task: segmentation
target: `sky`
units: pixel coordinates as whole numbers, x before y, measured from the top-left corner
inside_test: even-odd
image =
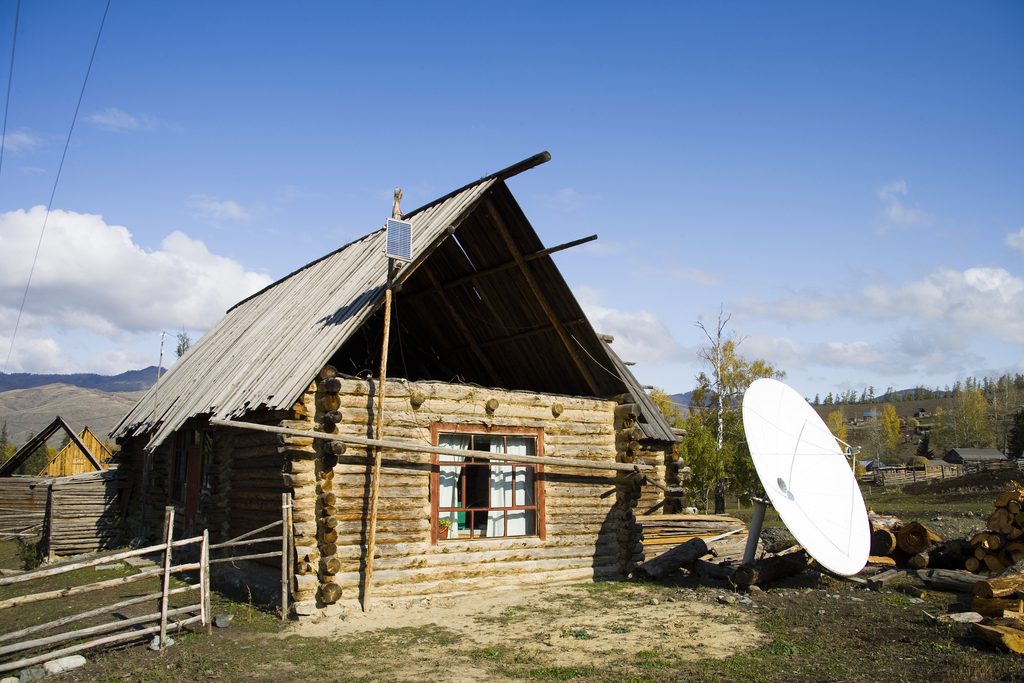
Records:
[[[721,316],[744,357],[766,359],[787,373],[787,382],[806,397],[853,390],[944,386],[962,378],[1024,372],[1024,4],[1015,2],[411,3],[111,2],[77,118],[73,119],[106,2],[22,2],[12,68],[15,2],[0,1],[0,90],[12,72],[0,181],[0,357],[9,372],[114,374],[157,364],[161,331],[169,332],[166,366],[178,331],[198,339],[235,301],[381,225],[400,186],[405,211],[544,150],[553,160],[507,182],[546,247],[597,234],[600,239],[552,257],[597,330],[615,336],[614,347],[642,382],[676,393],[693,389],[699,351]],[[13,348],[10,343],[37,247],[36,263]],[[55,180],[73,120],[75,125],[55,190]]]

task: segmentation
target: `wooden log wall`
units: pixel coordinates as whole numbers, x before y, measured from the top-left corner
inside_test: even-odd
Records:
[[[125,531],[122,522],[121,497],[129,484],[124,473],[112,470],[91,475],[52,479],[52,503],[46,535],[51,556],[67,556],[117,547]]]
[[[14,532],[43,523],[46,511],[49,479],[38,477],[20,477],[0,477],[0,530]]]
[[[642,555],[634,512],[640,488],[633,474],[545,465],[543,476],[545,539],[538,536],[434,541],[431,534],[430,455],[407,453],[398,459],[383,452],[373,582],[373,597],[381,599],[571,581],[624,578]],[[431,426],[436,423],[494,430],[528,428],[543,430],[544,455],[606,461],[625,460],[629,444],[617,447],[616,429],[630,429],[634,418],[627,407],[618,419],[613,401],[498,390],[463,385],[389,380],[384,401],[384,436],[389,439],[407,439],[431,445]],[[292,453],[289,471],[293,493],[296,576],[293,595],[298,615],[314,614],[334,601],[358,600],[366,543],[372,450],[316,440],[313,459],[307,451]],[[322,431],[372,437],[376,406],[376,381],[339,377],[329,365],[315,380],[313,427]]]

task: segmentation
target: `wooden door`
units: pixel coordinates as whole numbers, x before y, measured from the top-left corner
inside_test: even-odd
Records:
[[[194,521],[198,508],[202,465],[201,448],[199,444],[194,444],[189,448],[186,474],[184,524],[186,528]]]

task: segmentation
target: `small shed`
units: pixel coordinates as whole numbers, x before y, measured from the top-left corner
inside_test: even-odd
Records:
[[[999,462],[1004,462],[1007,460],[1004,454],[1000,451],[996,449],[964,448],[954,448],[949,451],[943,459],[948,463],[961,465],[968,464],[981,464]]]
[[[290,588],[296,616],[318,616],[336,601],[367,601],[368,557],[373,556],[372,597],[385,599],[514,588],[522,585],[625,578],[644,556],[636,507],[656,513],[680,504],[664,495],[679,485],[675,466],[677,437],[609,345],[592,327],[550,256],[587,239],[546,249],[504,181],[551,158],[544,153],[465,186],[401,217],[411,224],[412,260],[393,273],[391,320],[384,321],[387,277],[384,230],[375,231],[305,266],[236,305],[185,353],[112,433],[121,445],[119,465],[133,481],[129,525],[155,538],[165,505],[178,509],[179,532],[209,530],[214,543],[257,529],[280,518],[282,493],[291,497],[294,577]],[[224,579],[249,586],[256,596],[271,602],[281,577],[279,560],[224,564]],[[379,482],[372,479],[374,447],[358,444],[381,429],[389,446],[383,450]],[[294,430],[286,434],[225,427],[223,420]],[[379,374],[385,325],[390,323],[387,380]],[[371,530],[368,513],[374,487],[380,491],[378,522]],[[326,433],[349,440],[347,447],[323,438]]]
[[[71,441],[63,448],[56,455],[38,475],[44,477],[60,477],[99,471],[105,469],[109,466],[112,454],[86,425],[78,435],[78,439],[88,450],[89,456],[84,452],[75,441]],[[95,468],[94,461],[99,463],[100,469]]]

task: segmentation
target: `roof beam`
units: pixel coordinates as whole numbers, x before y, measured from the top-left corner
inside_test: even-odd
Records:
[[[484,203],[497,230],[518,265],[535,297],[562,340],[569,354],[595,396],[599,395],[600,391],[596,382],[584,363],[573,344],[573,340],[554,312],[529,269],[527,262],[514,242],[491,197],[487,196]]]
[[[490,376],[491,382],[498,386],[504,386],[504,382],[500,375],[481,348],[458,312],[442,290],[439,297],[454,322],[476,356]],[[420,267],[429,280],[436,286],[438,282],[431,268],[425,262]]]
[[[553,325],[549,323],[545,325],[541,325],[534,328],[505,337],[489,340],[479,342],[479,347],[484,348],[528,337],[553,329]],[[573,326],[585,323],[585,319],[582,318],[564,322],[563,325],[569,326]],[[444,353],[458,353],[463,352],[469,347],[459,347],[445,350]]]
[[[439,288],[445,289],[470,282],[493,274],[517,267],[519,262],[513,260],[505,263],[479,270],[442,283],[438,286],[405,296],[407,302],[434,292]],[[524,261],[530,261],[589,242],[596,240],[598,236],[593,235],[553,247],[530,253],[523,256]]]

